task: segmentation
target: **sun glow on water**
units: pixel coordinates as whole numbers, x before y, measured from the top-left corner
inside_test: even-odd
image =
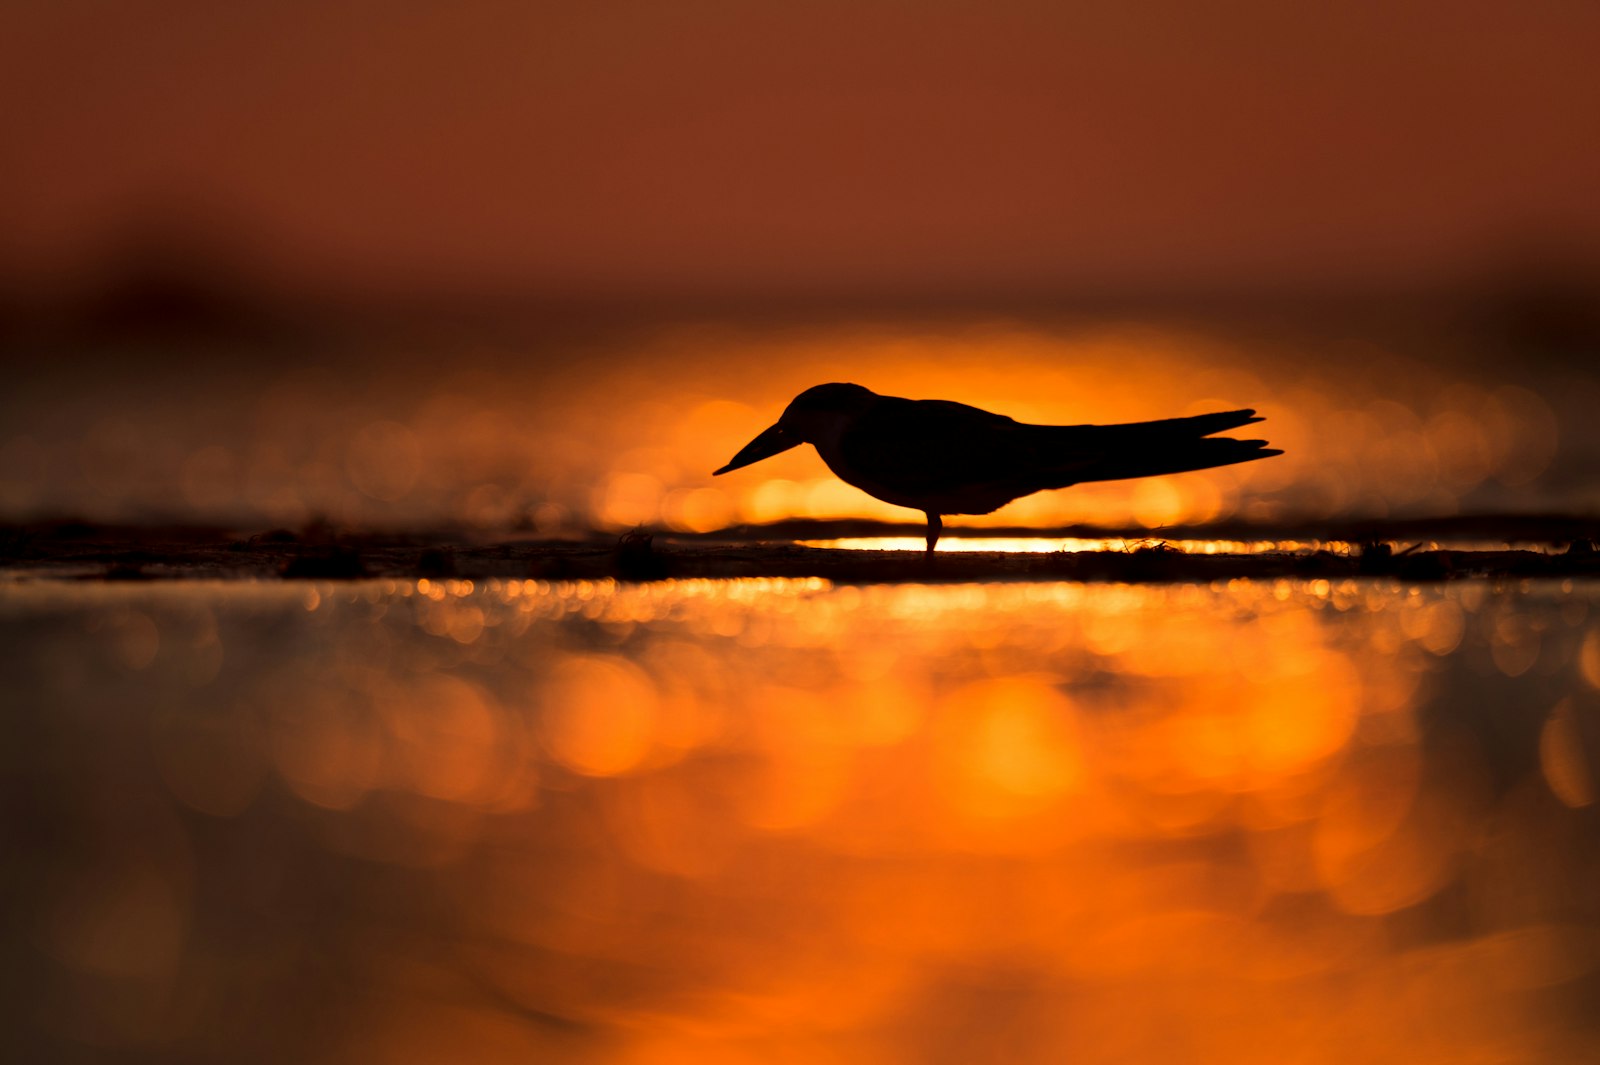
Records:
[[[12,649],[27,744],[0,751],[33,811],[58,828],[31,836],[12,868],[38,952],[39,996],[59,1014],[92,1017],[107,1044],[181,1046],[235,1023],[229,1002],[264,1003],[279,1024],[315,1046],[332,1016],[364,1041],[321,1058],[371,1061],[369,1033],[400,1048],[380,1060],[411,1061],[417,1040],[466,1044],[483,1060],[574,1056],[544,1017],[578,1018],[595,1037],[583,1061],[754,1060],[743,1049],[805,1045],[840,1061],[863,1042],[890,1049],[858,1060],[917,1060],[927,1040],[992,1028],[950,1008],[1011,1011],[992,993],[1027,975],[1031,1011],[1019,1059],[1106,1062],[1161,1057],[1142,1035],[1152,1012],[1185,1026],[1189,1062],[1362,1060],[1353,1030],[1418,1060],[1466,1060],[1485,1045],[1518,1060],[1590,1060],[1595,1045],[1581,990],[1600,972],[1600,909],[1589,883],[1600,754],[1590,727],[1600,699],[1600,586],[1401,585],[1383,580],[1236,580],[1208,586],[1069,583],[834,585],[822,580],[488,580],[137,586],[33,581],[0,594],[0,634]],[[156,1027],[118,1004],[185,994],[197,968],[218,992]],[[451,950],[450,979],[395,963]],[[196,928],[229,930],[238,953],[209,953]],[[1097,1024],[1054,1022],[1087,995]],[[285,954],[328,961],[284,972]],[[358,972],[373,996],[341,993]],[[33,772],[43,749],[64,771]]]
[[[1273,552],[1295,553],[1337,548],[1353,551],[1353,545],[1311,540],[1194,540],[1114,537],[1102,538],[1042,537],[978,537],[946,536],[938,540],[937,552],[991,552],[1035,554],[1091,552],[1128,552],[1152,548],[1190,554],[1257,554]],[[858,551],[925,551],[926,543],[922,537],[886,536],[797,541],[801,546],[824,549]]]

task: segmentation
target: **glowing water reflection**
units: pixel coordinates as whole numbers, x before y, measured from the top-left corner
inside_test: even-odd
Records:
[[[1235,581],[1213,587],[1046,584],[833,587],[820,580],[418,582],[343,585],[9,586],[0,601],[14,703],[5,718],[9,1028],[25,1061],[102,1052],[154,1058],[360,1061],[1174,1061],[1184,1062],[1590,1060],[1600,1051],[1599,988],[1600,587]]]
[[[1101,538],[1055,537],[979,537],[945,536],[939,540],[935,550],[942,552],[993,552],[1039,554],[1067,552],[1131,551],[1152,546],[1188,554],[1259,554],[1273,552],[1296,552],[1336,549],[1351,554],[1358,548],[1345,542],[1304,540],[1195,540],[1117,537]],[[803,546],[836,550],[925,551],[925,541],[920,537],[900,537],[882,536],[798,541]]]
[[[1339,555],[1359,555],[1366,545],[1346,540],[1300,539],[1264,539],[1240,540],[1118,536],[1097,538],[1034,536],[1021,537],[949,535],[941,537],[936,546],[937,552],[991,552],[1036,554],[1092,552],[1128,552],[1151,549],[1201,555],[1235,554],[1252,555],[1276,553],[1297,554],[1325,551]],[[920,536],[879,536],[796,541],[802,546],[825,549],[859,551],[925,551],[925,539]],[[1447,541],[1421,540],[1381,542],[1393,552],[1430,552],[1444,549],[1464,551],[1496,551],[1508,549],[1507,541],[1458,539]],[[1552,544],[1529,544],[1525,546],[1552,551]]]

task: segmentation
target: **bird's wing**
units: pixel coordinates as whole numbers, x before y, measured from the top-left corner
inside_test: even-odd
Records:
[[[1031,487],[1043,466],[1058,471],[1076,464],[1089,466],[1103,457],[1103,449],[1086,433],[1081,439],[1087,447],[1082,455],[1066,454],[1059,438],[1051,439],[1008,417],[952,401],[887,398],[861,416],[840,440],[840,453],[846,464],[873,488],[890,490],[900,495],[932,496],[961,495],[1005,497],[989,506],[990,510]],[[979,505],[980,499],[972,498],[968,505]]]
[[[829,460],[838,475],[882,500],[945,514],[982,514],[1032,492],[1086,482],[1175,473],[1249,461],[1282,453],[1260,441],[1213,437],[1209,434],[1260,420],[1247,410],[1132,424],[1055,426],[1025,424],[974,407],[947,401],[916,401],[887,397],[862,414],[840,438],[837,464]]]

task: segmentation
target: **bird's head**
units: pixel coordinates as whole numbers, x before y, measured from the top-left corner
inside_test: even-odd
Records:
[[[863,386],[846,383],[829,383],[812,387],[798,395],[787,407],[777,423],[763,432],[739,451],[729,463],[713,473],[718,475],[738,469],[808,442],[815,444],[835,441],[856,418],[881,397]]]

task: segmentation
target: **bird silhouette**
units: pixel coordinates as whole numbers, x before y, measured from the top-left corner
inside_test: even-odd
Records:
[[[926,547],[930,557],[941,534],[943,515],[987,514],[1024,495],[1083,483],[1176,473],[1228,465],[1283,454],[1263,441],[1212,437],[1216,433],[1263,420],[1247,409],[1136,423],[1062,426],[1029,424],[959,402],[886,397],[857,384],[829,383],[806,389],[789,404],[778,421],[753,439],[713,475],[724,474],[810,442],[838,478],[885,502],[922,511],[927,519]]]

